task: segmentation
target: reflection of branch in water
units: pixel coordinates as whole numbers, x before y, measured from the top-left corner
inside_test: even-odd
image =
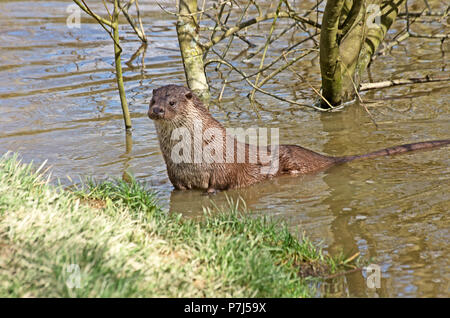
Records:
[[[415,32],[411,31],[410,26],[411,25],[410,20],[410,14],[408,8],[408,3],[406,0],[405,5],[405,10],[407,26],[406,27],[408,33],[410,37],[420,38],[437,39],[446,39],[450,37],[450,34],[419,34]],[[450,7],[448,7],[445,13],[442,13],[441,19],[442,19],[448,15]],[[424,15],[425,8],[424,8],[418,17]],[[432,15],[431,14],[430,8],[427,3],[428,11],[429,9],[428,15]]]
[[[141,66],[142,72],[144,68],[145,70],[145,62],[144,64],[145,55],[147,47],[148,46],[146,42],[142,42],[141,46],[140,46],[125,64],[132,70],[136,68],[132,63],[142,52]]]
[[[126,182],[130,182],[132,179],[132,177],[128,171],[129,165],[129,161],[131,160],[132,156],[130,156],[130,155],[132,151],[132,132],[128,130],[125,133],[125,152],[122,156],[126,157],[125,158],[123,169],[122,178],[122,180]]]

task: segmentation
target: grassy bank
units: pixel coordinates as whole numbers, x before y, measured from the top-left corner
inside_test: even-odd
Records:
[[[206,211],[203,221],[186,220],[175,214],[169,214],[158,206],[154,195],[135,182],[88,182],[83,189],[68,191],[50,185],[34,166],[19,163],[16,157],[11,155],[0,158],[0,297],[222,297],[309,297],[313,292],[304,275],[328,275],[345,268],[346,261],[325,256],[307,240],[299,241],[289,233],[285,226],[263,218],[251,218],[236,202],[221,211]]]

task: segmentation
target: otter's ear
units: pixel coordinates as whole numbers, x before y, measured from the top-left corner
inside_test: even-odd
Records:
[[[187,92],[185,95],[186,98],[188,99],[192,99],[193,95],[192,92]]]

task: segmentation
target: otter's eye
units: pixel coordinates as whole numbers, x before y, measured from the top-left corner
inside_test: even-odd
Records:
[[[174,106],[175,105],[175,101],[170,101],[169,104],[170,106]]]

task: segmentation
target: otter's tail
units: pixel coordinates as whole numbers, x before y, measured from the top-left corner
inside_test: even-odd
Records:
[[[418,150],[434,148],[439,147],[450,144],[450,138],[445,140],[438,140],[422,142],[415,143],[402,145],[388,148],[366,154],[362,155],[358,155],[341,157],[337,157],[336,160],[337,163],[342,163],[351,161],[359,159],[367,159],[374,158],[382,156],[394,155]]]

